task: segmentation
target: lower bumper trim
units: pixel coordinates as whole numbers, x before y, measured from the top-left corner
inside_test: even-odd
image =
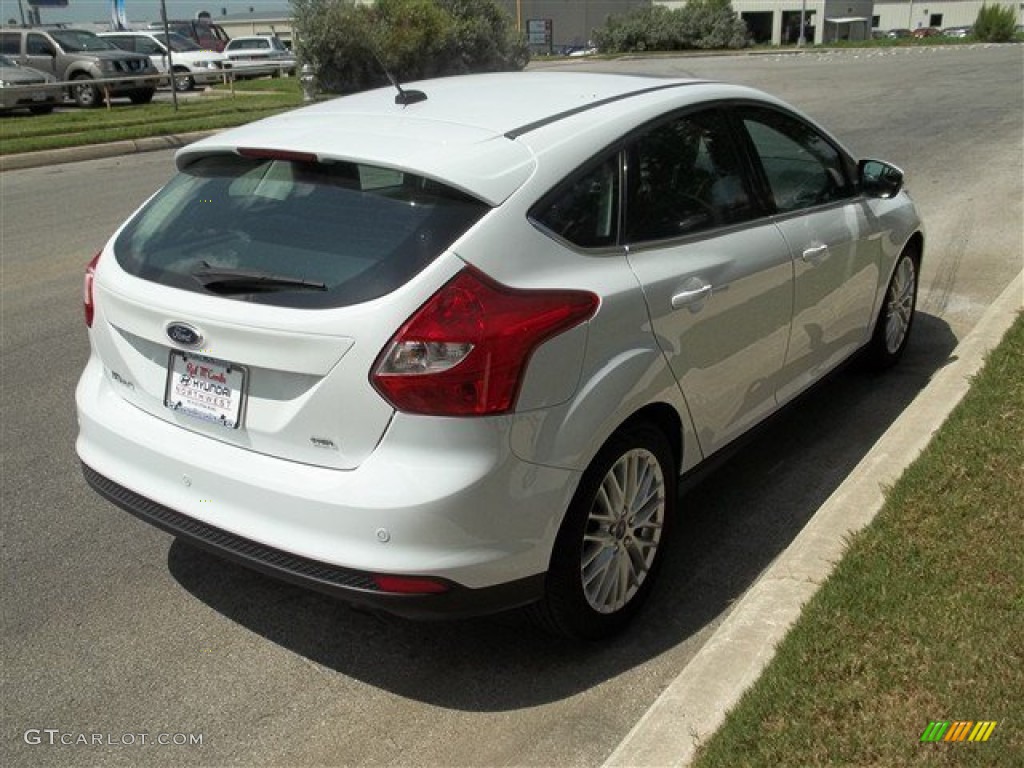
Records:
[[[101,496],[138,518],[177,537],[232,561],[279,579],[328,594],[344,601],[408,618],[423,619],[439,619],[486,615],[525,605],[541,598],[544,585],[544,573],[490,587],[474,589],[449,581],[443,582],[450,588],[446,592],[434,594],[398,594],[381,591],[372,573],[347,568],[307,558],[268,546],[204,523],[160,504],[118,484],[82,463],[84,479]],[[413,577],[417,574],[401,574]]]

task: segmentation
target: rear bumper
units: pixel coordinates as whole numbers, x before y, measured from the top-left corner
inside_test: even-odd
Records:
[[[41,84],[37,86],[23,86],[0,89],[0,110],[8,110],[58,104],[62,101],[63,95],[61,89],[47,84]]]
[[[164,421],[126,402],[93,355],[76,391],[79,426],[76,448],[91,484],[105,497],[148,522],[259,570],[361,603],[408,616],[485,614],[537,599],[557,531],[579,479],[577,472],[526,463],[509,449],[508,420],[436,419],[396,415],[376,450],[354,470],[340,470],[303,464],[258,453]],[[450,587],[445,594],[412,597],[367,589],[366,578],[375,575],[430,578]],[[252,558],[253,548],[270,553]],[[281,559],[300,564],[280,567]]]
[[[443,581],[448,590],[442,593],[417,595],[389,593],[379,587],[371,574],[305,558],[264,545],[190,518],[115,483],[82,463],[85,480],[100,495],[131,514],[177,537],[223,557],[270,576],[336,597],[346,602],[414,619],[446,619],[490,614],[534,602],[543,595],[544,575],[540,574],[487,588],[471,589],[449,581]]]

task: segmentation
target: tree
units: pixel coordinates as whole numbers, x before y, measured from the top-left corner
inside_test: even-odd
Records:
[[[985,2],[980,9],[973,28],[973,35],[979,40],[987,42],[1006,42],[1012,39],[1015,33],[1016,17],[1015,10],[1010,6],[999,4],[990,6]]]
[[[301,62],[312,64],[321,89],[340,94],[388,84],[385,69],[401,82],[446,75],[523,69],[528,60],[528,48],[515,35],[509,17],[490,0],[380,0],[370,5],[357,5],[350,0],[291,0],[297,41],[295,50]]]
[[[600,50],[608,52],[630,52],[650,50],[668,51],[701,48],[739,48],[745,46],[747,41],[746,23],[734,12],[730,0],[691,0],[686,5],[671,10],[664,6],[643,7],[621,16],[611,16],[604,28],[595,30],[594,39]]]

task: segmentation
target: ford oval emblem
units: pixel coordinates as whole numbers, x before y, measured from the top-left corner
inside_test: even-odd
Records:
[[[197,328],[182,322],[172,322],[166,328],[166,334],[172,341],[180,345],[194,348],[201,346],[204,340],[203,336]]]

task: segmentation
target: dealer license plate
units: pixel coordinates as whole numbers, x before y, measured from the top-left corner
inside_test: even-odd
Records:
[[[168,408],[192,417],[234,429],[240,425],[245,399],[247,372],[245,368],[228,362],[172,350],[170,354],[164,403]]]

